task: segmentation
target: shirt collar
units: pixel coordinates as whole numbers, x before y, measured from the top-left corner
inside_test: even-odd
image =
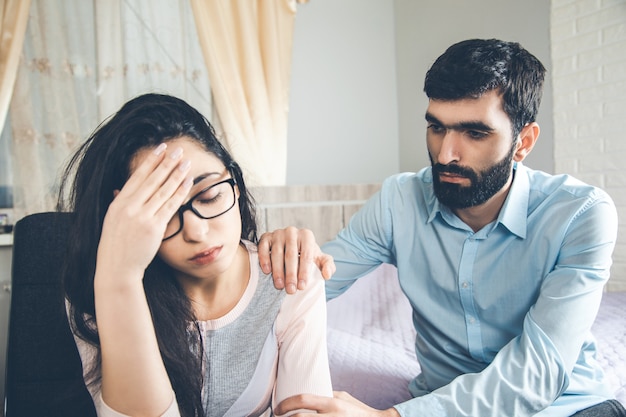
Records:
[[[526,167],[520,162],[515,162],[514,167],[514,178],[509,193],[499,214],[497,221],[507,228],[510,232],[522,238],[526,238],[527,228],[527,214],[530,189],[530,186]],[[428,202],[429,215],[427,223],[433,222],[438,213],[451,212],[447,207],[441,205],[434,194],[432,183],[432,168],[429,168],[424,177],[424,181],[431,184]]]
[[[514,179],[511,188],[498,217],[498,222],[505,226],[508,230],[521,238],[525,238],[527,231],[527,219],[530,190],[530,184],[527,169],[521,162],[514,163]]]

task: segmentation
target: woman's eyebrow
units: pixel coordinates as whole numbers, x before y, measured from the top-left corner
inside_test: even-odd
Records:
[[[197,176],[193,179],[193,185],[195,185],[199,183],[205,179],[210,177],[217,176],[221,175],[221,173],[215,172],[209,172],[211,173],[207,173],[201,174]]]

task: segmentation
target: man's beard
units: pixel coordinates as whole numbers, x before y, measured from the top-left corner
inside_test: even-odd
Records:
[[[454,164],[445,165],[434,163],[432,157],[430,157],[431,161],[433,178],[433,185],[435,194],[440,203],[452,209],[461,209],[480,205],[486,202],[505,186],[510,176],[515,147],[514,145],[510,151],[501,161],[478,173],[469,168],[467,168]],[[454,183],[442,182],[440,179],[440,173],[448,173],[460,175],[469,179],[471,185],[465,186]]]

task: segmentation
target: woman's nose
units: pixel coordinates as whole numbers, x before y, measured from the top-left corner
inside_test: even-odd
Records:
[[[208,234],[210,229],[209,220],[200,218],[194,213],[190,210],[188,210],[183,213],[183,227],[182,231],[183,237],[186,241],[201,241]]]

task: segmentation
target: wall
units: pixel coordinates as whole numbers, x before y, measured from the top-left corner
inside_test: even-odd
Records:
[[[334,238],[341,229],[346,226],[349,219],[364,203],[370,196],[380,189],[380,184],[316,185],[277,187],[266,187],[252,188],[251,191],[256,201],[259,225],[259,234],[269,230],[270,231],[289,226],[312,229],[318,243],[322,244]]]
[[[611,195],[617,206],[619,222],[618,239],[614,255],[614,263],[608,289],[612,291],[626,291],[626,176],[624,172],[624,162],[626,158],[626,142],[624,138],[626,107],[626,1],[622,0],[553,0],[551,29],[554,87],[555,138],[554,142],[555,170],[562,173],[569,173],[589,183],[602,187]]]
[[[386,0],[313,0],[298,6],[295,27],[292,63],[288,137],[287,184],[341,184],[378,182],[397,171],[399,154],[398,139],[393,2]]]
[[[550,2],[543,0],[481,0],[477,2],[458,0],[442,0],[435,2],[408,0],[312,0],[298,7],[294,36],[289,115],[287,184],[339,184],[379,182],[388,175],[401,171],[414,171],[429,164],[426,151],[423,116],[427,102],[422,90],[423,76],[433,60],[452,43],[469,37],[497,37],[521,42],[551,69],[549,32]],[[553,172],[552,86],[548,77],[539,119],[543,136],[527,161],[528,166]]]
[[[425,143],[425,128],[424,115],[428,101],[422,91],[425,73],[437,57],[449,46],[458,41],[471,38],[497,38],[519,42],[539,59],[549,70],[551,66],[549,34],[550,1],[541,0],[484,0],[476,1],[454,0],[442,0],[427,2],[408,0],[394,0],[396,21],[397,69],[399,108],[399,127],[400,169],[404,171],[412,171],[429,164]],[[541,137],[532,153],[526,160],[526,165],[549,172],[553,172],[552,129],[552,105],[551,80],[548,76],[538,120],[541,126]]]

